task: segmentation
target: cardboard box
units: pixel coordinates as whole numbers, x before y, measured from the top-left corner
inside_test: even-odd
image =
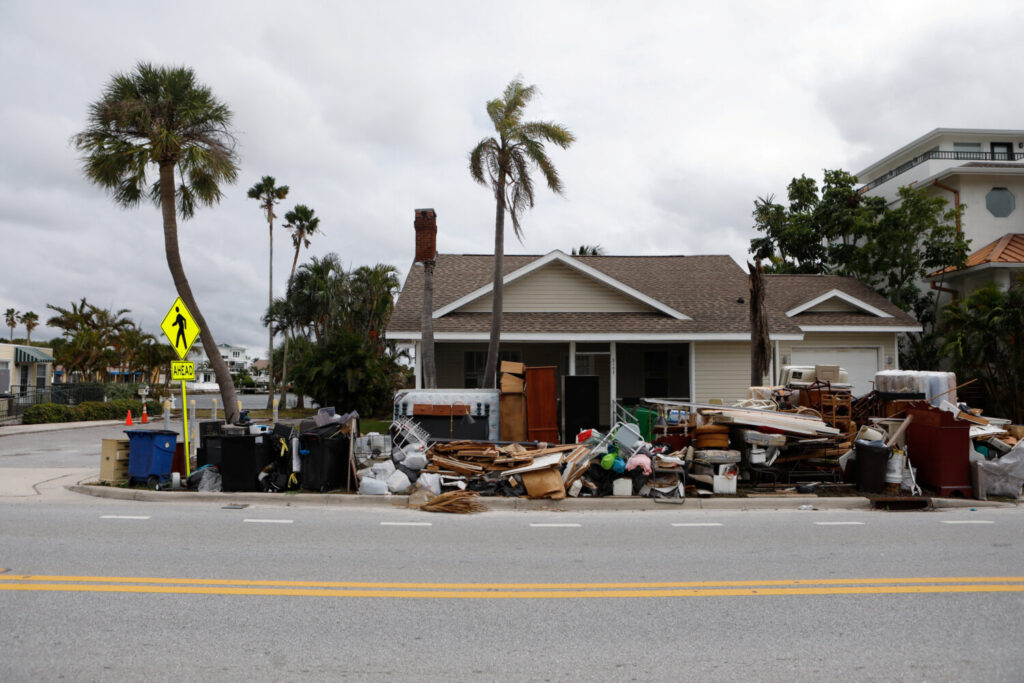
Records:
[[[500,366],[500,372],[519,375],[525,375],[525,364],[516,362],[506,361],[501,361]]]
[[[544,469],[526,472],[519,475],[522,479],[524,485],[530,498],[541,498],[562,499],[566,497],[566,493],[561,475],[557,468],[550,467]]]
[[[522,378],[511,374],[504,373],[501,375],[500,386],[500,393],[519,394],[525,392],[525,383]]]
[[[128,480],[129,476],[128,468],[129,464],[129,439],[102,439],[100,480],[112,483],[121,483]]]

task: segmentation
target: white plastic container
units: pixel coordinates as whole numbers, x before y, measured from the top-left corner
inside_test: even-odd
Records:
[[[613,481],[613,496],[632,496],[633,490],[633,481],[629,478],[620,478]]]
[[[719,473],[713,476],[713,492],[719,494],[735,494],[737,489],[738,468],[734,465],[719,465]]]

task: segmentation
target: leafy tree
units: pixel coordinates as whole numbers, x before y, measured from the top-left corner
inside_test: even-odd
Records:
[[[1024,374],[1024,280],[1020,279],[1007,291],[1002,291],[991,284],[974,292],[970,296],[953,301],[943,312],[942,329],[946,340],[944,349],[950,356],[959,379],[977,379],[982,385],[988,398],[986,410],[1002,417],[1007,417],[1019,424],[1024,422],[1024,383],[1020,382]]]
[[[39,316],[34,311],[29,311],[19,316],[18,321],[26,327],[26,344],[31,345],[31,332],[38,327]]]
[[[292,240],[295,252],[288,282],[289,287],[294,276],[301,248],[304,246],[308,249],[310,245],[310,236],[318,232],[320,218],[315,216],[315,211],[307,206],[299,204],[285,214],[286,223],[284,227],[292,231]],[[291,326],[285,326],[282,330],[284,334],[284,351],[282,355],[281,390],[281,405],[285,404],[287,389],[287,372],[289,337],[291,330]],[[304,404],[304,398],[300,393],[297,398],[297,407],[302,408]],[[273,369],[273,357],[270,361],[270,368]],[[275,306],[273,301],[271,307]]]
[[[937,318],[937,298],[934,292],[921,290],[920,284],[928,273],[948,266],[963,267],[969,251],[969,241],[957,230],[958,210],[948,208],[945,198],[930,196],[924,188],[899,188],[899,202],[889,207],[884,198],[867,196],[856,192],[856,176],[840,170],[826,170],[820,193],[815,180],[802,176],[791,181],[788,187],[788,206],[777,203],[772,196],[755,200],[753,215],[756,229],[764,235],[752,239],[750,252],[768,262],[766,272],[832,274],[855,277],[873,288],[902,309],[915,315],[926,331],[921,334],[909,334],[903,341],[900,358],[906,368],[934,368],[940,357],[940,339],[935,329]]]
[[[237,418],[237,401],[231,375],[220,353],[211,330],[194,297],[182,265],[177,236],[177,217],[192,218],[197,206],[216,204],[222,196],[220,184],[234,182],[237,177],[235,140],[230,128],[232,113],[205,85],[199,84],[192,69],[185,67],[163,67],[140,62],[132,72],[115,74],[100,98],[90,106],[87,128],[72,139],[83,156],[84,173],[88,179],[106,189],[117,204],[133,208],[146,198],[161,208],[166,258],[176,289],[201,329],[201,340],[215,374],[229,422]],[[157,168],[157,180],[151,183],[150,166]]]
[[[269,264],[268,287],[268,307],[273,305],[273,221],[276,216],[274,212],[274,206],[285,199],[289,191],[289,187],[285,185],[277,187],[275,178],[271,176],[264,176],[261,180],[248,190],[248,197],[260,201],[259,206],[266,216],[269,232]],[[272,408],[274,393],[273,350],[274,333],[272,329],[268,331],[269,339],[268,343],[269,371],[269,388],[267,408]]]
[[[534,186],[530,173],[533,168],[539,169],[551,191],[560,195],[563,190],[561,180],[545,149],[545,142],[566,149],[576,140],[573,134],[564,126],[551,122],[522,120],[525,107],[537,92],[535,85],[526,86],[517,78],[509,83],[501,97],[486,103],[487,113],[495,129],[496,136],[483,138],[470,152],[469,169],[474,180],[492,189],[496,202],[493,301],[490,336],[484,379],[484,388],[495,387],[503,306],[504,214],[509,213],[516,237],[522,241],[520,213],[534,206]]]
[[[5,320],[6,324],[10,329],[10,341],[13,342],[13,333],[18,323],[20,312],[13,308],[8,308],[5,312]]]

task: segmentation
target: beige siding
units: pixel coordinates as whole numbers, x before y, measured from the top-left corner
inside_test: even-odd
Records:
[[[647,312],[655,309],[561,263],[551,263],[505,286],[503,308],[505,312]],[[487,295],[464,306],[458,310],[466,312],[490,312],[492,307],[492,295]]]
[[[779,341],[779,353],[780,363],[787,364],[792,355],[793,348],[816,348],[831,347],[854,348],[867,348],[872,347],[880,349],[880,363],[883,369],[896,369],[896,348],[898,335],[894,333],[864,333],[848,332],[826,333],[817,332],[815,333],[805,333],[803,341]]]
[[[727,404],[747,398],[749,394],[750,378],[750,342],[694,342],[694,381],[696,402],[707,402],[712,399],[722,399]]]

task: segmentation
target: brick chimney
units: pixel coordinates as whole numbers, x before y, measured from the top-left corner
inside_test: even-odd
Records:
[[[437,233],[436,214],[432,208],[415,209],[414,227],[416,234],[416,243],[415,262],[433,261],[436,257],[436,237]]]

